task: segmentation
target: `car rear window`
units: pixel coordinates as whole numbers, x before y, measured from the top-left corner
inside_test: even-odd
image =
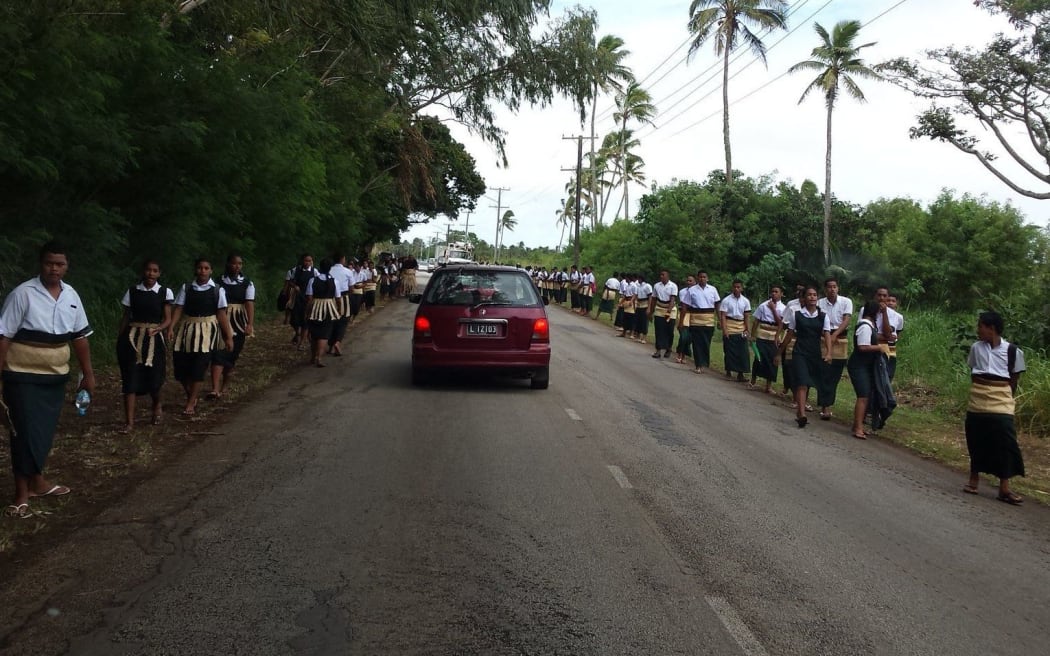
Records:
[[[532,306],[541,305],[541,301],[531,279],[522,272],[510,271],[483,271],[445,268],[437,272],[427,288],[424,303],[443,305],[476,305],[480,303],[513,306]]]

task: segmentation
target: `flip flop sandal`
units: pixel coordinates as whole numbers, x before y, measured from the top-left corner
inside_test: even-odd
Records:
[[[867,434],[863,433],[857,434],[859,433],[853,433],[852,436],[857,439],[863,440],[867,440],[868,438]]]
[[[38,493],[31,493],[30,497],[62,496],[70,493],[71,489],[66,486],[55,484],[49,490],[44,493],[36,494]]]
[[[962,489],[963,493],[971,494],[975,495],[979,493],[978,490],[978,486],[969,484],[965,484]]]
[[[1024,499],[1018,495],[1011,492],[1005,494],[1001,493],[996,496],[998,500],[1011,505],[1018,506],[1022,505]]]
[[[15,505],[13,504],[7,506],[4,511],[4,516],[22,519],[30,518],[33,514],[29,509],[28,503],[23,503]]]

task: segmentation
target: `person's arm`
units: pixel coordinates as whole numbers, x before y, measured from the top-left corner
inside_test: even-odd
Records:
[[[777,351],[774,361],[776,364],[785,352],[795,337],[794,329],[788,328],[784,338]]]
[[[862,352],[878,352],[884,350],[884,345],[880,344],[874,345],[870,344],[870,336],[862,335],[861,330],[863,322],[858,326],[857,332],[856,349]],[[874,327],[870,328],[874,333]]]
[[[226,308],[219,308],[216,312],[216,317],[224,336],[224,343],[226,351],[232,351],[234,348],[232,327],[230,323],[228,314]]]
[[[744,313],[744,338],[750,338],[749,326],[751,318],[751,311],[747,309]]]
[[[245,328],[245,336],[252,336],[254,332],[253,323],[254,325],[255,308],[255,304],[254,300],[249,300],[244,303],[247,317],[247,322]]]
[[[718,315],[719,328],[723,335],[726,333],[726,322],[727,314],[724,309],[720,309],[719,304],[716,304],[716,311]]]
[[[79,365],[83,377],[77,389],[83,389],[93,396],[95,392],[95,379],[92,366],[88,338],[85,336],[74,339],[72,342],[73,349]]]
[[[171,320],[167,328],[167,339],[170,343],[174,338],[174,326],[180,321],[183,311],[183,305],[175,305],[173,312],[172,310]]]
[[[882,324],[879,334],[879,341],[885,343],[893,341],[893,327],[891,324],[887,306],[884,303],[881,307],[880,312]]]
[[[121,318],[118,325],[117,335],[123,334],[124,330],[128,328],[130,321],[130,308],[124,306]]]
[[[832,342],[836,341],[849,328],[852,316],[848,313],[843,315],[842,321],[838,327],[832,331],[830,338]]]

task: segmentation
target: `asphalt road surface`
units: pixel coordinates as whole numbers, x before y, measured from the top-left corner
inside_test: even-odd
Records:
[[[550,390],[531,391],[526,381],[478,378],[445,381],[420,389],[409,385],[409,339],[414,306],[401,302],[387,308],[354,334],[350,354],[323,370],[305,368],[276,386],[211,438],[41,559],[40,566],[17,576],[19,590],[33,590],[2,611],[5,654],[631,654],[1045,654],[1050,634],[1050,512],[1033,504],[1017,509],[995,501],[990,488],[977,497],[959,493],[963,477],[884,443],[852,440],[844,428],[817,422],[798,430],[788,409],[713,374],[698,376],[591,321],[551,308],[553,358]]]

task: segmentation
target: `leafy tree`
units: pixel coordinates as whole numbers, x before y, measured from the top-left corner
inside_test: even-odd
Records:
[[[1034,0],[980,0],[975,2],[993,14],[1006,14],[1015,25],[1017,35],[1000,34],[982,50],[950,46],[926,51],[932,66],[902,57],[879,65],[891,80],[919,97],[932,100],[931,107],[917,117],[918,124],[909,131],[913,139],[925,137],[950,144],[963,153],[975,159],[998,179],[1018,194],[1038,199],[1050,199],[1050,77],[1050,3]],[[966,124],[974,121],[993,137],[991,148],[969,131]],[[1009,170],[997,162],[1004,153],[1007,161],[1016,171]]]
[[[629,160],[627,142],[630,135],[627,126],[630,121],[651,124],[657,110],[649,93],[634,82],[630,82],[627,86],[616,98],[617,109],[614,115],[614,120],[621,125],[619,145],[620,167],[620,182],[623,187],[623,204],[625,220],[629,219],[629,188],[633,175],[638,179],[641,161],[636,156],[633,163]]]
[[[859,77],[879,80],[879,75],[863,63],[859,56],[859,51],[875,44],[854,45],[862,24],[857,20],[848,20],[837,23],[830,34],[818,23],[814,24],[815,31],[821,39],[821,44],[812,50],[811,59],[800,62],[789,68],[791,73],[806,70],[817,71],[817,75],[806,88],[799,100],[800,105],[811,91],[819,91],[824,97],[827,112],[823,242],[823,254],[825,267],[830,264],[830,233],[832,198],[831,193],[832,119],[834,106],[843,87],[850,96],[860,101],[865,101],[864,95],[854,78]]]
[[[709,39],[714,39],[715,53],[723,57],[723,135],[726,160],[725,175],[728,183],[733,183],[733,176],[730,140],[728,88],[729,74],[729,55],[742,43],[765,63],[766,46],[753,29],[765,30],[786,29],[787,23],[786,15],[787,3],[782,0],[692,0],[689,10],[688,30],[694,35],[689,51],[691,57]]]

